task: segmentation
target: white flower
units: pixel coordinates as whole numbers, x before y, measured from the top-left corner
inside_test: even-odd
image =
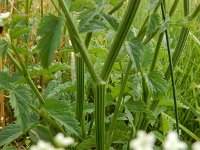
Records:
[[[155,141],[155,139],[153,135],[149,133],[150,134],[147,134],[143,131],[138,131],[137,136],[137,138],[132,140],[131,140],[130,144],[130,148],[136,150],[153,150],[154,145]]]
[[[196,142],[192,144],[192,149],[195,150],[200,150],[200,142]]]
[[[163,146],[164,146],[164,150],[183,150],[187,149],[187,147],[186,143],[183,142],[178,139],[178,136],[176,132],[172,131],[167,135],[167,138],[164,143]]]
[[[71,137],[63,137],[65,136],[61,133],[59,133],[55,136],[54,140],[57,146],[62,147],[66,147],[71,145],[75,143],[74,139]]]
[[[55,150],[55,148],[49,143],[45,142],[41,140],[39,141],[38,141],[37,145],[32,146],[31,145],[30,150]]]
[[[9,17],[11,13],[10,12],[6,12],[4,13],[0,13],[0,19],[5,19]]]

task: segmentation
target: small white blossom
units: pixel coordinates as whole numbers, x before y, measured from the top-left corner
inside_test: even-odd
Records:
[[[172,131],[173,132],[169,132],[168,136],[167,134],[167,139],[165,141],[163,145],[164,146],[164,150],[183,150],[187,149],[187,147],[186,143],[183,142],[179,140],[178,136],[176,132]]]
[[[196,142],[192,144],[192,149],[195,150],[200,150],[200,142]]]
[[[55,150],[55,148],[49,143],[45,142],[41,140],[39,141],[38,141],[37,145],[32,146],[31,145],[30,150]]]
[[[130,148],[136,150],[153,150],[154,145],[155,141],[155,139],[153,135],[149,133],[150,134],[148,134],[143,131],[138,131],[137,134],[137,138],[132,140],[131,140],[130,144]]]
[[[4,13],[0,13],[0,19],[5,19],[9,17],[11,13],[10,12],[6,12]]]
[[[71,145],[75,143],[74,139],[71,137],[63,137],[65,136],[61,133],[59,133],[55,136],[54,140],[57,146],[58,145],[60,147],[66,147]]]

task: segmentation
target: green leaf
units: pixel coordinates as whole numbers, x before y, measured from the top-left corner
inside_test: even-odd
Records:
[[[134,63],[136,68],[138,69],[136,70],[140,70],[141,69],[141,65],[143,52],[144,51],[143,46],[139,41],[135,40],[134,41],[130,43],[131,42],[126,42],[126,49],[131,59]]]
[[[90,26],[90,23],[93,19],[94,21],[95,16],[97,16],[103,9],[105,5],[101,5],[95,9],[93,9],[87,10],[80,14],[80,15],[78,19],[80,20],[79,25],[78,27],[79,31],[83,31],[84,28],[86,28],[86,26]]]
[[[26,85],[20,84],[22,85],[18,85],[11,90],[9,94],[10,96],[10,104],[13,109],[14,109],[14,114],[17,119],[17,122],[18,120],[20,124],[22,129],[25,130],[27,127],[27,123],[29,123],[31,118],[29,117],[31,117],[29,105],[30,104],[32,103],[32,99],[31,94],[29,91],[28,87]]]
[[[79,28],[79,32],[82,33],[96,32],[102,30],[106,29],[106,24],[105,26],[101,20],[99,20],[96,19],[89,22],[89,23]]]
[[[148,35],[154,32],[155,32],[155,31],[158,27],[160,23],[160,16],[156,13],[154,13],[149,16],[149,17],[147,29],[147,33]]]
[[[149,0],[148,6],[148,10],[149,12],[153,12],[154,10],[158,4],[159,1],[160,3],[160,0]]]
[[[134,100],[130,98],[125,104],[128,109],[132,112],[149,112],[149,110],[147,110],[147,107],[145,103],[141,101],[137,100]]]
[[[11,143],[13,141],[22,135],[23,133],[20,128],[20,125],[18,124],[11,124],[9,125],[8,125],[4,128],[3,129],[0,133],[0,146]]]
[[[82,9],[86,8],[91,9],[95,8],[95,4],[94,0],[83,0],[85,1],[81,0],[76,0],[72,3],[71,7],[71,11],[74,11],[78,9]]]
[[[78,150],[86,150],[91,149],[91,148],[96,146],[95,142],[96,144],[96,142],[94,134],[93,136],[90,136],[83,140],[77,147]]]
[[[119,26],[119,24],[116,18],[115,18],[111,15],[103,13],[101,13],[101,15],[106,22],[107,22],[116,32]]]
[[[121,0],[109,0],[109,3],[114,6],[121,2]]]
[[[61,17],[57,17],[51,14],[47,15],[49,16],[42,17],[44,18],[42,19],[38,30],[38,36],[42,37],[41,38],[37,46],[37,47],[40,51],[40,55],[41,63],[44,68],[48,68],[52,61],[53,56],[58,47],[61,40],[62,30],[63,22],[63,18]]]
[[[1,40],[0,41],[0,54],[2,57],[3,61],[5,61],[8,50],[9,43],[7,43],[9,42],[3,39]]]
[[[172,124],[171,123],[166,116],[162,114],[162,130],[165,136],[167,134],[172,127]]]
[[[48,141],[52,143],[53,143],[53,137],[48,127],[42,126],[44,125],[39,124],[39,125],[31,130],[30,133],[31,140],[34,140],[32,141],[37,142],[39,140]]]
[[[0,87],[2,87],[7,90],[11,90],[12,89],[12,85],[9,83],[12,81],[12,77],[9,73],[1,71],[0,72]]]
[[[149,73],[147,78],[146,79],[148,85],[152,90],[154,93],[166,94],[168,86],[167,82],[164,78],[163,74],[161,72],[157,71],[153,71]]]
[[[11,30],[11,35],[12,39],[14,39],[18,38],[26,33],[27,33],[32,29],[29,27],[15,26],[17,27],[13,27],[15,28]]]
[[[48,111],[56,121],[57,121],[66,128],[64,129],[71,134],[75,134],[75,135],[79,136],[81,135],[79,123],[75,118],[75,114],[74,114],[70,111],[70,107],[69,106],[66,102],[57,100],[47,100],[44,105],[44,109]]]

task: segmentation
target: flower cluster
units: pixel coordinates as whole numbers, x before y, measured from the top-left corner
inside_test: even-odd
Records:
[[[10,16],[10,12],[6,12],[4,13],[0,13],[0,26],[3,26],[4,24],[3,18],[4,19],[5,19],[9,17]]]
[[[153,150],[154,148],[155,141],[155,137],[150,133],[148,134],[143,131],[139,131],[138,130],[136,139],[131,140],[129,145],[131,150]],[[186,150],[187,148],[187,144],[184,142],[180,141],[176,132],[172,131],[167,135],[167,136],[163,144],[163,150]],[[200,142],[196,142],[192,144],[192,150],[200,150]]]
[[[67,147],[74,144],[75,142],[73,138],[71,137],[63,137],[65,136],[61,133],[58,133],[54,138],[55,145],[58,147],[54,147],[51,143],[43,141],[42,140],[38,141],[37,145],[34,145],[30,147],[30,150],[64,150],[64,147]]]

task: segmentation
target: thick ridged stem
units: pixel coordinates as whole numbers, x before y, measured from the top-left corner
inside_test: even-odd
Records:
[[[86,134],[85,125],[84,120],[85,122],[83,111],[84,100],[85,88],[85,82],[84,84],[85,78],[85,69],[84,62],[81,56],[77,54],[75,55],[76,65],[76,77],[77,85],[77,89],[76,100],[77,98],[76,107],[76,116],[78,120],[80,123],[82,131],[83,136],[84,138]]]
[[[116,103],[114,112],[112,117],[111,124],[109,128],[108,136],[106,137],[107,141],[106,146],[106,150],[109,150],[111,143],[112,143],[113,133],[114,130],[116,125],[117,117],[119,113],[121,104],[122,104],[123,97],[126,86],[128,80],[129,74],[130,74],[133,62],[130,59],[128,63],[128,64],[124,78],[124,79],[121,86],[119,96],[117,100],[117,103]]]
[[[80,52],[81,55],[90,74],[94,82],[98,81],[99,80],[100,80],[95,71],[91,61],[89,58],[89,56],[86,50],[86,47],[77,30],[75,27],[75,26],[72,20],[71,16],[67,7],[63,0],[58,0],[59,3],[61,8],[64,13],[66,19],[66,23],[69,31],[73,37],[73,39],[71,39],[71,41],[74,40],[74,42],[76,45],[77,51]]]
[[[96,149],[99,150],[105,150],[105,86],[106,86],[105,82],[100,81],[100,82],[95,83],[94,87],[95,89],[95,123],[96,139]]]
[[[110,74],[115,61],[123,43],[128,33],[134,18],[138,9],[140,2],[140,0],[132,0],[128,2],[128,7],[125,13],[124,18],[121,23],[119,28],[118,29],[117,33],[113,42],[107,58],[104,64],[101,74],[102,79],[106,82]]]
[[[171,55],[170,48],[169,39],[168,32],[169,31],[165,30],[165,34],[167,47],[168,55],[169,63],[171,78],[173,93],[174,104],[176,123],[177,133],[179,137],[179,125],[178,112],[177,105],[176,92],[176,88],[174,78],[174,74],[173,70],[174,72],[173,65]],[[165,12],[164,7],[162,2],[161,6],[163,19],[165,22]]]

